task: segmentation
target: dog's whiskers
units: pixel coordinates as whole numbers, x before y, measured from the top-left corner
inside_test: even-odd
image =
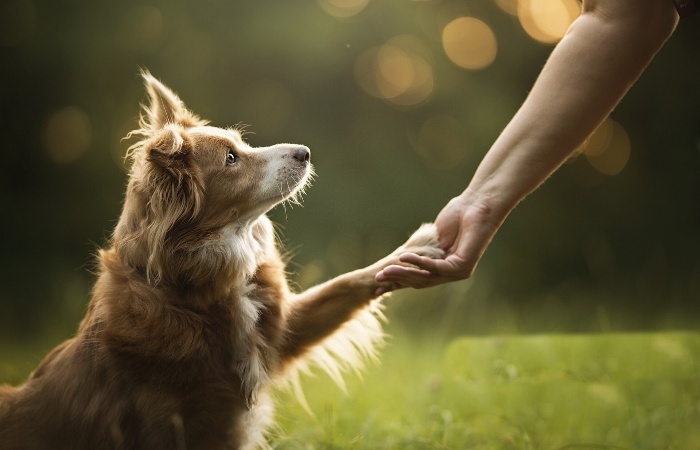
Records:
[[[283,189],[282,184],[280,181],[278,184],[278,189],[282,198],[284,198],[285,194],[285,193]],[[282,205],[285,215],[285,219],[288,219],[286,205],[287,202],[283,200]]]

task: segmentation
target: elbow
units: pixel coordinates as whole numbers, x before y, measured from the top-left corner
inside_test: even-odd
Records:
[[[636,20],[641,34],[648,34],[652,42],[656,43],[660,46],[672,35],[678,23],[679,16],[672,1],[656,0],[651,2],[646,1],[638,3],[643,3],[642,11],[638,12],[639,18]]]
[[[654,35],[659,44],[663,44],[673,33],[679,21],[679,16],[672,1],[655,1],[655,8],[651,8],[653,11],[645,13],[644,16],[645,22],[649,28],[649,32]]]
[[[636,34],[637,41],[640,45],[647,44],[655,50],[659,49],[672,34],[678,24],[679,16],[671,0],[583,0],[582,15],[591,15],[612,25]]]

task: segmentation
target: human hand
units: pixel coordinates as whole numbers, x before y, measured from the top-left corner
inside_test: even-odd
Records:
[[[437,216],[435,222],[438,232],[440,247],[445,250],[445,258],[435,259],[411,253],[405,253],[400,256],[400,261],[414,266],[393,265],[386,267],[376,275],[376,281],[402,287],[423,288],[468,278],[472,275],[480,259],[502,221],[495,218],[493,211],[484,204],[474,204],[461,196],[452,199]]]
[[[403,267],[400,257],[405,254],[411,254],[421,258],[431,259],[444,257],[444,252],[439,244],[438,233],[436,226],[431,223],[426,223],[421,226],[406,242],[386,257],[377,262],[368,268],[375,283],[379,284],[375,292],[376,296],[398,289],[408,287],[408,285],[388,282],[380,282],[375,275],[387,267],[391,266],[396,267]]]

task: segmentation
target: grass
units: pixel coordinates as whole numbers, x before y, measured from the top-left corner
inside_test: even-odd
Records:
[[[411,342],[405,337],[397,338],[384,352],[381,366],[369,369],[363,379],[350,378],[345,396],[328,380],[321,376],[305,380],[305,391],[314,416],[303,411],[291,394],[283,393],[280,397],[278,412],[279,429],[273,437],[273,447],[279,449],[662,449],[700,449],[700,334],[682,333],[562,335],[459,338],[448,344]]]
[[[426,333],[407,334],[393,329],[395,335],[382,353],[381,363],[368,368],[361,377],[349,374],[345,393],[323,374],[304,378],[304,390],[311,412],[306,412],[291,392],[278,391],[277,424],[269,441],[274,449],[480,449],[612,449],[700,449],[700,333],[663,333],[465,337],[447,342],[426,338]],[[23,379],[43,356],[43,348],[25,349],[5,345],[0,348],[0,381],[15,383]]]

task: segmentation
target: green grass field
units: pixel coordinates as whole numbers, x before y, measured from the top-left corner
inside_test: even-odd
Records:
[[[311,411],[306,411],[292,392],[278,391],[277,426],[271,434],[270,443],[274,449],[684,449],[700,449],[700,333],[676,333],[508,336],[479,338],[465,337],[446,342],[428,341],[424,332],[409,336],[400,332],[389,341],[378,364],[370,364],[361,377],[349,373],[345,393],[324,374],[305,377],[302,386]],[[41,351],[0,348],[0,381],[14,383],[23,379],[41,357]]]
[[[347,395],[343,393],[323,375],[305,380],[305,393],[313,415],[304,412],[292,394],[281,393],[278,411],[279,428],[273,437],[272,446],[279,449],[642,449],[700,449],[700,334],[680,333],[647,334],[555,335],[476,338],[459,338],[447,344],[418,342],[416,337],[396,336],[383,353],[381,366],[368,368],[361,380],[355,376],[348,377]]]

